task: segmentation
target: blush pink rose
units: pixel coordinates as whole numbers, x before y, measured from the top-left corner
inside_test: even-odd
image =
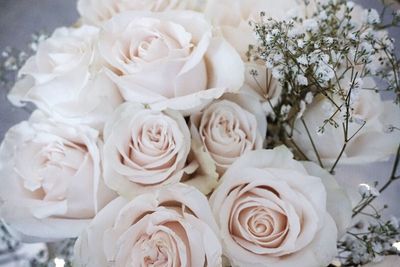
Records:
[[[336,243],[338,239],[338,232],[343,233],[351,219],[351,205],[345,194],[338,186],[333,177],[313,163],[304,165],[294,160],[292,155],[286,147],[279,147],[273,150],[260,150],[247,153],[237,160],[225,173],[220,184],[210,198],[210,203],[221,232],[224,253],[229,259],[232,266],[239,266],[314,267],[327,266],[337,254]]]
[[[211,157],[218,173],[222,175],[229,166],[237,159],[246,152],[262,148],[266,136],[267,126],[266,115],[257,99],[246,95],[236,94],[227,94],[220,100],[214,101],[199,112],[194,113],[190,118],[191,126],[190,128],[192,136],[193,142],[202,146],[204,151]]]
[[[115,197],[114,193],[105,186],[101,174],[99,145],[100,147],[99,133],[95,130],[87,127],[62,124],[46,117],[40,112],[35,112],[30,119],[13,127],[8,131],[0,148],[0,175],[2,183],[0,190],[0,217],[4,218],[26,241],[36,241],[40,240],[49,241],[60,239],[77,237],[99,210]]]
[[[244,67],[239,55],[223,38],[213,34],[212,27],[202,14],[190,11],[170,11],[161,13],[139,12],[128,12],[119,14],[103,25],[100,35],[99,44],[100,53],[109,66],[108,73],[111,78],[118,86],[124,98],[128,101],[148,104],[154,109],[160,109],[170,108],[188,114],[214,99],[219,98],[225,91],[238,91],[242,85],[244,78]]]
[[[75,246],[75,257],[77,266],[97,267],[118,266],[144,267],[157,266],[195,267],[202,266],[214,267],[221,266],[222,249],[217,234],[217,227],[211,211],[205,196],[194,188],[180,184],[176,184],[138,196],[131,201],[119,198],[113,201],[101,211],[84,233],[80,237]]]
[[[126,103],[117,109],[110,121],[107,122],[104,132],[104,137],[105,143],[103,151],[103,156],[104,176],[106,184],[115,191],[124,196],[130,196],[142,193],[145,190],[149,190],[158,187],[179,182],[185,170],[187,156],[190,150],[190,132],[183,117],[180,113],[173,111],[157,111],[145,108],[142,104]]]

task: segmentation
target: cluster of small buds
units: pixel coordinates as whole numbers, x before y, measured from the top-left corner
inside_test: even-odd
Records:
[[[363,183],[358,186],[358,190],[359,194],[363,197],[368,197],[372,196],[374,197],[378,197],[380,194],[379,190],[378,190],[373,186],[368,185]]]
[[[366,220],[361,221],[348,231],[348,233],[339,244],[341,266],[357,266],[361,264],[365,264],[371,262],[378,262],[382,260],[385,255],[400,255],[400,231],[398,219],[393,217],[388,222],[383,222],[379,220],[365,221]]]

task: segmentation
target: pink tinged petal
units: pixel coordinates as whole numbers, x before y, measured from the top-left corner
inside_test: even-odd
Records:
[[[221,38],[214,37],[211,41],[210,46],[206,54],[207,62],[208,77],[209,81],[208,86],[210,88],[216,88],[220,87],[224,88],[228,88],[236,91],[240,89],[244,82],[244,65],[238,53],[226,41]],[[222,61],[225,64],[221,64]]]

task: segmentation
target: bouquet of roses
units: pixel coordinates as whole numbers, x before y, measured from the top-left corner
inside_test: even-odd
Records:
[[[384,261],[382,266],[399,266],[400,228],[396,217],[384,218],[381,210],[373,205],[380,194],[400,177],[397,171],[400,158],[400,62],[387,29],[400,23],[400,13],[394,12],[391,21],[384,23],[377,11],[342,0],[307,1],[295,0],[208,0],[78,0],[78,8],[81,18],[75,25],[57,29],[50,37],[40,40],[33,55],[20,67],[18,80],[9,94],[9,100],[18,107],[32,102],[37,108],[28,120],[17,124],[8,131],[0,148],[0,214],[10,231],[25,242],[53,242],[68,239],[74,251],[70,264],[97,267],[116,266],[246,266],[287,267],[351,266]],[[378,184],[360,184],[358,192],[351,194],[336,181],[335,171],[338,166],[394,160],[391,177]],[[388,98],[381,100],[382,91]]]

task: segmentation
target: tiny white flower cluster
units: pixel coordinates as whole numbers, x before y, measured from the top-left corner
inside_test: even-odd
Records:
[[[373,9],[365,10],[350,1],[340,0],[329,0],[316,3],[315,13],[310,17],[301,16],[298,12],[290,12],[289,19],[280,21],[265,17],[265,13],[261,13],[261,22],[251,22],[259,45],[250,47],[249,54],[252,60],[263,60],[275,79],[278,80],[283,89],[281,100],[276,109],[277,120],[292,125],[290,119],[302,117],[307,105],[311,104],[313,96],[322,95],[329,99],[330,104],[325,113],[326,117],[325,123],[317,129],[318,134],[324,134],[326,124],[337,128],[349,121],[356,124],[361,129],[366,123],[366,119],[357,115],[357,108],[361,91],[365,89],[372,90],[378,90],[375,84],[367,81],[377,78],[385,81],[386,86],[385,91],[391,90],[397,93],[400,102],[400,64],[396,57],[394,49],[394,40],[390,38],[386,30],[381,30],[381,20],[377,11]],[[394,24],[398,15],[394,14]]]
[[[380,194],[380,192],[374,187],[367,184],[360,184],[358,187],[358,191],[361,196],[364,197],[371,197],[369,196],[378,197]]]
[[[380,262],[385,255],[393,255],[400,254],[400,244],[399,240],[400,236],[398,218],[392,217],[389,221],[385,222],[379,221],[371,221],[363,220],[356,224],[353,228],[349,229],[349,233],[346,237],[343,242],[340,242],[341,247],[340,255],[343,266],[356,266],[365,264],[369,262]]]

